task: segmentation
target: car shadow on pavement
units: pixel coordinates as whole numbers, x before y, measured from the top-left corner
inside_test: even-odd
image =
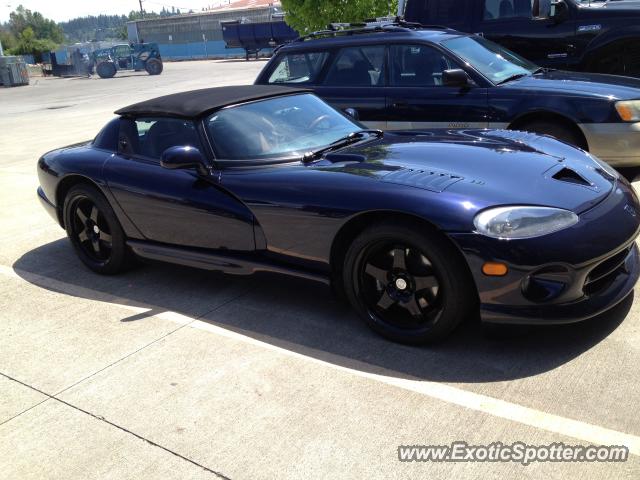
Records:
[[[87,270],[76,257],[66,239],[60,239],[27,252],[13,264],[14,271],[25,280],[40,287],[69,295],[97,301],[122,303],[151,310],[122,318],[123,322],[139,322],[164,311],[173,311],[253,338],[290,351],[349,368],[402,378],[465,383],[501,381],[531,376],[554,369],[580,355],[602,341],[622,323],[631,308],[633,295],[605,314],[577,324],[520,328],[507,335],[486,336],[477,319],[470,319],[458,328],[449,339],[439,345],[414,347],[392,343],[371,332],[348,307],[335,299],[325,285],[282,275],[260,273],[250,277],[241,277],[165,264],[144,264],[124,274],[116,276],[101,276]]]

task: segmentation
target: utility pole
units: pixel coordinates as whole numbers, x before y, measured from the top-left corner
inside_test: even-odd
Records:
[[[143,0],[139,0],[140,12],[142,17],[144,17],[144,12],[142,4]]]

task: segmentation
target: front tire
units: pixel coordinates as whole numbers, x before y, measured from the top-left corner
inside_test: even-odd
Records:
[[[163,69],[163,64],[160,60],[155,58],[152,58],[147,60],[145,64],[145,69],[149,75],[158,75],[162,73]]]
[[[101,61],[103,62],[98,63],[96,67],[96,71],[98,75],[102,78],[112,78],[116,73],[116,68],[113,62],[105,61]]]
[[[105,197],[93,186],[82,184],[71,188],[65,198],[63,212],[65,229],[74,249],[82,262],[93,271],[102,274],[113,274],[121,272],[130,266],[132,262],[132,255],[126,245],[125,235],[113,211]]]
[[[357,312],[374,331],[391,340],[408,344],[423,344],[437,341],[446,337],[470,314],[477,303],[477,295],[467,267],[459,252],[445,239],[438,234],[409,224],[380,223],[368,228],[355,239],[347,251],[344,272],[344,283],[348,299]]]
[[[543,135],[549,135],[564,142],[583,149],[584,150],[588,150],[588,146],[585,144],[584,139],[579,136],[573,129],[560,123],[543,121],[534,121],[517,128],[519,130],[523,130]]]

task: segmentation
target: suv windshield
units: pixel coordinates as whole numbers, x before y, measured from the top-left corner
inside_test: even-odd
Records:
[[[532,74],[540,69],[537,65],[494,43],[481,37],[471,37],[465,36],[443,41],[442,45],[476,69],[495,84],[503,82],[510,79]]]
[[[361,130],[361,126],[340,113],[312,94],[298,94],[273,98],[225,108],[211,115],[206,121],[208,131],[214,143],[218,158],[222,160],[243,160],[302,157],[308,152],[322,148]]]

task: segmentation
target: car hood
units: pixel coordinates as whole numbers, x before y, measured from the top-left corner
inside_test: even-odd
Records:
[[[550,71],[545,73],[527,76],[504,84],[498,88],[511,89],[538,90],[553,91],[559,94],[569,94],[583,96],[596,96],[614,100],[640,99],[640,79],[621,76],[579,72],[559,71]]]
[[[582,5],[580,10],[605,10],[607,11],[612,10],[617,12],[621,11],[637,15],[640,15],[640,0],[611,0],[607,2],[593,2],[589,5]]]
[[[488,206],[518,204],[550,206],[567,209],[579,214],[599,203],[610,193],[616,180],[586,153],[549,137],[522,132],[502,130],[477,130],[447,131],[435,130],[416,132],[387,132],[382,139],[346,148],[325,156],[317,165],[351,174],[372,177],[381,182],[422,189],[433,194],[456,195],[468,201],[471,208],[479,210]]]

